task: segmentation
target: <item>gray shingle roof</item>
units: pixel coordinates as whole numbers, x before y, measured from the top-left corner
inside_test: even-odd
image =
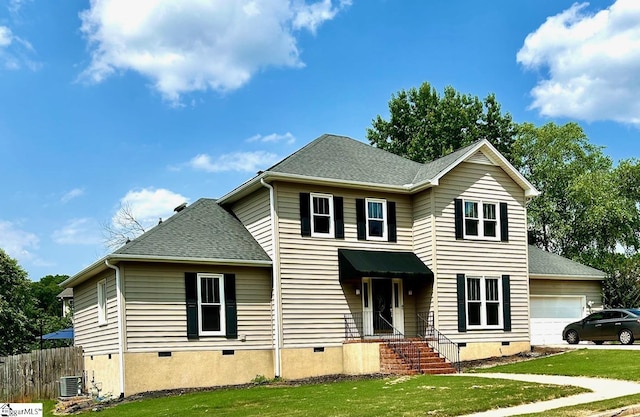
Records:
[[[529,273],[532,275],[578,277],[599,277],[603,278],[607,275],[603,271],[590,267],[530,245],[528,250],[529,254]]]
[[[160,257],[197,258],[211,260],[270,261],[269,257],[248,231],[237,219],[218,204],[215,199],[203,199],[198,200],[191,205],[117,250],[113,254]]]
[[[428,181],[434,178],[472,148],[477,145],[478,141],[459,149],[445,156],[425,164],[421,166],[421,167],[413,182],[417,184],[426,181]]]
[[[273,172],[299,175],[311,177],[399,186],[411,184],[423,165],[402,157],[347,137],[325,134],[318,138],[267,170]]]

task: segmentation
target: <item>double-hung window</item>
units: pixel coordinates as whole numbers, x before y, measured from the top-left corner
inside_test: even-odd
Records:
[[[311,236],[316,237],[334,237],[334,224],[333,217],[334,213],[333,204],[333,196],[328,194],[310,193],[311,205],[311,215],[312,219],[311,224]]]
[[[106,280],[102,280],[97,283],[97,299],[98,321],[98,325],[103,325],[107,324],[107,289]]]
[[[198,288],[199,330],[199,334],[207,336],[218,335],[225,335],[224,276],[221,274],[198,274],[198,278],[197,282]]]
[[[466,291],[467,297],[466,304],[467,302],[467,323],[469,328],[502,328],[502,309],[501,278],[497,277],[473,276],[469,276],[466,281],[467,287]]]
[[[376,240],[387,240],[387,207],[386,200],[382,199],[366,199],[366,219],[367,225],[366,227],[367,239]]]
[[[469,200],[464,200],[464,238],[480,238],[497,240],[501,237],[498,234],[498,216],[497,203]]]

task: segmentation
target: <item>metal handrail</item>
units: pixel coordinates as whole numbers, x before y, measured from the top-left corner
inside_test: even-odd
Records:
[[[429,346],[431,347],[446,360],[450,362],[457,372],[461,372],[460,353],[460,349],[459,345],[451,340],[435,328],[434,323],[433,314],[432,310],[428,313],[424,312],[417,314],[419,325],[419,336],[426,341]]]
[[[404,333],[395,328],[379,311],[378,315],[381,322],[386,324],[393,332],[391,337],[387,336],[386,341],[387,345],[399,356],[403,359],[405,363],[409,365],[411,369],[421,372],[421,353],[419,348],[410,340],[405,339]]]

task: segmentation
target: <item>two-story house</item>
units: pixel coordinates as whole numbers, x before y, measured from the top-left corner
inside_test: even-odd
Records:
[[[332,374],[364,374],[381,372],[382,347],[392,340],[446,341],[455,347],[457,361],[528,352],[532,341],[530,300],[535,296],[538,324],[561,318],[567,298],[578,315],[583,315],[587,305],[598,309],[602,302],[599,290],[604,273],[527,246],[526,203],[539,192],[487,141],[481,141],[427,164],[420,164],[343,136],[324,135],[217,200],[201,199],[174,214],[171,218],[65,281],[64,286],[74,288],[75,345],[84,347],[87,384],[115,394],[130,395],[141,391],[247,383],[257,376],[293,379]],[[530,250],[535,256],[535,276],[530,275]]]

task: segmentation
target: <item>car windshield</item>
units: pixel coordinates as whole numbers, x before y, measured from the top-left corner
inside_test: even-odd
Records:
[[[636,316],[636,317],[640,317],[640,309],[628,309],[627,311],[632,314]]]

